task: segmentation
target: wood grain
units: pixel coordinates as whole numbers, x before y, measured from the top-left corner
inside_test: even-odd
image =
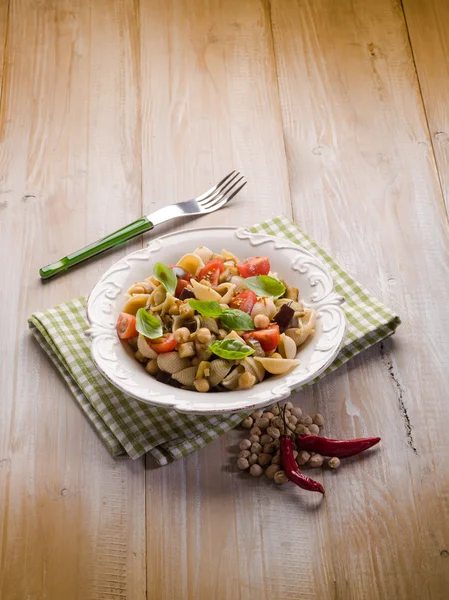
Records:
[[[446,600],[449,583],[449,452],[446,438],[449,410],[445,397],[449,350],[447,335],[448,249],[447,222],[440,182],[447,199],[447,43],[443,32],[449,16],[443,0],[403,0],[407,22],[397,0],[166,0],[39,0],[0,0],[0,314],[5,316],[0,344],[0,597],[6,599],[147,600],[331,600]],[[143,241],[133,242],[43,286],[37,277],[38,268],[156,208],[201,193],[235,167],[245,174],[250,184],[225,210],[176,227],[253,223],[281,213],[292,216],[345,267],[399,313],[404,322],[394,339],[372,348],[294,400],[308,413],[323,412],[329,436],[383,435],[382,449],[359,459],[348,460],[337,473],[312,473],[327,489],[325,502],[300,491],[236,473],[235,458],[242,433],[236,430],[193,455],[161,469],[146,460],[113,460],[26,329],[26,318],[35,310],[87,293],[106,268]]]
[[[326,486],[330,488],[327,511],[313,517],[307,542],[314,559],[313,598],[445,598],[449,584],[449,574],[445,560],[448,536],[447,502],[449,475],[444,447],[449,411],[445,398],[444,373],[448,364],[448,345],[444,331],[448,323],[447,311],[436,299],[447,293],[448,241],[440,189],[403,17],[395,2],[295,2],[276,0],[271,3],[273,32],[292,197],[296,219],[356,276],[399,312],[404,322],[395,339],[369,351],[306,394],[332,424],[332,433],[350,436],[363,432],[383,435],[383,451],[365,460],[355,461],[335,477],[325,476]],[[300,569],[300,559],[292,559],[290,567]],[[298,579],[297,595],[303,583],[302,574]]]
[[[138,98],[138,23],[133,2],[121,1],[34,2],[13,0],[10,7],[0,125],[0,168],[3,190],[0,217],[0,241],[3,263],[0,275],[1,315],[9,314],[1,340],[1,374],[2,388],[0,448],[0,533],[0,597],[15,600],[26,598],[109,599],[145,597],[145,519],[143,462],[115,461],[98,438],[51,365],[27,333],[26,318],[34,311],[86,293],[114,258],[113,254],[43,286],[38,277],[38,268],[137,217],[141,210],[140,148]],[[128,252],[130,247],[119,249],[117,256]]]
[[[424,104],[427,119],[430,132],[430,136],[439,170],[440,179],[446,204],[449,208],[449,113],[447,103],[449,91],[449,44],[446,31],[449,25],[449,4],[443,0],[403,0],[403,7]]]

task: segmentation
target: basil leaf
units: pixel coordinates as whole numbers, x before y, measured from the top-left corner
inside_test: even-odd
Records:
[[[225,309],[222,313],[220,317],[221,323],[225,329],[232,330],[242,330],[246,331],[255,329],[253,320],[250,315],[240,310],[236,309]]]
[[[177,278],[175,274],[172,269],[161,263],[157,262],[154,266],[153,273],[154,278],[162,284],[168,293],[174,295],[177,285]]]
[[[261,275],[259,276],[245,278],[244,283],[250,289],[259,297],[268,296],[275,298],[281,297],[285,292],[285,286],[279,281],[272,277],[265,275]]]
[[[144,308],[140,308],[137,312],[136,317],[136,328],[138,332],[146,337],[151,339],[155,339],[161,337],[163,333],[162,325],[159,319],[153,315],[147,312]]]
[[[216,341],[209,345],[208,349],[221,358],[233,360],[234,359],[242,359],[252,354],[254,354],[255,350],[236,339],[230,338],[219,341]]]
[[[222,315],[223,311],[218,302],[214,301],[202,301],[194,299],[189,299],[188,301],[191,307],[203,316],[217,318]]]

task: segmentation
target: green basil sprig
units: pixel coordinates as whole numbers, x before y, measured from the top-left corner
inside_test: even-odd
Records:
[[[136,328],[139,333],[150,339],[156,339],[162,336],[163,332],[162,325],[159,319],[153,315],[147,312],[144,308],[140,308],[137,312],[136,317]]]
[[[222,309],[218,302],[214,301],[201,301],[193,299],[189,299],[188,302],[192,308],[202,315],[208,317],[219,318],[223,327],[228,330],[233,330],[250,331],[255,329],[253,320],[249,314],[237,309]]]
[[[221,323],[225,329],[230,330],[238,330],[247,331],[254,330],[255,328],[253,320],[249,314],[240,310],[236,309],[227,309],[222,312],[220,319]]]
[[[285,292],[285,286],[281,282],[274,278],[266,275],[262,275],[246,278],[244,282],[247,287],[253,291],[258,297],[267,296],[278,298],[282,296]]]
[[[172,269],[161,263],[159,262],[154,264],[153,273],[154,278],[162,284],[168,293],[174,295],[177,285],[177,278],[175,274]]]
[[[191,307],[199,313],[204,316],[208,317],[217,318],[222,315],[223,311],[218,302],[214,301],[202,301],[194,299],[189,299],[188,301]]]
[[[213,353],[222,358],[230,360],[238,360],[254,354],[255,350],[236,339],[229,338],[220,341],[216,341],[209,345],[209,348]]]

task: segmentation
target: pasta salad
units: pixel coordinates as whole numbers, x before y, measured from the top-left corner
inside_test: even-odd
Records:
[[[135,283],[128,291],[126,300],[117,322],[117,334],[149,374],[166,383],[179,387],[200,392],[248,389],[271,375],[284,374],[300,363],[296,358],[297,350],[314,332],[316,318],[315,311],[305,307],[298,297],[298,289],[288,284],[271,271],[269,259],[264,256],[253,256],[242,261],[224,249],[219,255],[201,245],[192,252],[181,257],[176,265],[155,263],[152,275],[143,281]]]

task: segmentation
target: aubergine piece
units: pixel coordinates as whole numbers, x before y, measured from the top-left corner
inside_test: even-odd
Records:
[[[185,300],[189,298],[195,298],[195,294],[190,290],[189,290],[186,288],[184,288],[181,293],[179,297],[180,300]]]
[[[178,279],[185,279],[189,274],[186,270],[180,267],[174,266],[176,267],[172,267],[172,270]]]
[[[294,316],[294,310],[287,304],[283,304],[278,312],[274,317],[274,321],[279,325],[280,332],[283,333],[289,326]]]

